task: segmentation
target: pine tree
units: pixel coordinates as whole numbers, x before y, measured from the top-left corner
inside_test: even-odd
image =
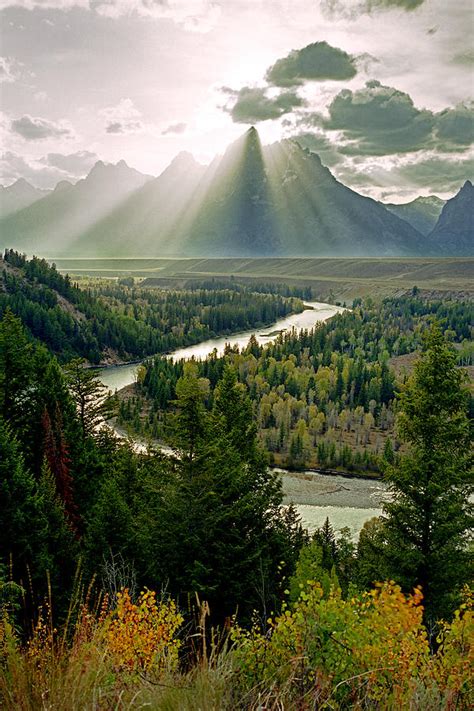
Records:
[[[191,362],[185,365],[183,376],[177,382],[176,386],[177,402],[177,411],[172,423],[171,443],[179,451],[181,460],[186,468],[188,477],[192,477],[196,458],[198,458],[206,441],[209,425],[204,406],[204,398],[209,390],[209,383],[206,379],[198,377],[196,364]]]
[[[243,456],[250,457],[256,455],[256,438],[257,428],[252,416],[252,406],[250,400],[245,394],[245,386],[237,382],[237,376],[235,370],[230,365],[226,365],[221,378],[214,391],[214,406],[213,411],[218,423],[220,418],[222,435],[227,436],[230,445],[238,450]]]
[[[395,456],[392,441],[390,437],[387,437],[384,447],[383,458],[388,464],[393,465],[395,460]]]
[[[15,577],[26,579],[27,568],[35,561],[35,567],[45,570],[47,564],[43,543],[43,522],[41,518],[41,507],[35,479],[26,468],[19,444],[4,420],[0,416],[0,557],[4,563],[9,563],[10,557],[13,564]]]
[[[26,442],[28,438],[29,424],[33,415],[34,401],[33,375],[32,371],[33,345],[28,339],[20,319],[14,316],[10,309],[7,309],[0,324],[0,414],[10,425],[19,439]]]
[[[53,478],[56,491],[65,509],[71,526],[76,528],[78,521],[77,508],[74,500],[73,485],[70,469],[71,462],[67,445],[65,439],[63,430],[61,412],[56,405],[53,422],[46,408],[43,413],[42,424],[44,435],[44,451],[45,461]]]
[[[337,546],[335,532],[327,516],[325,521],[322,527],[317,530],[314,535],[314,539],[320,544],[323,554],[323,564],[328,569],[335,564],[337,557]]]
[[[78,565],[79,547],[76,533],[62,499],[58,493],[56,481],[45,460],[43,465],[40,479],[38,485],[38,494],[45,535],[44,543],[47,557],[47,571],[52,588],[56,609],[65,610],[70,601],[71,586]],[[46,574],[40,584],[46,584]],[[36,569],[36,561],[33,562]]]
[[[218,385],[213,413],[206,412],[204,404],[206,382],[199,380],[196,367],[189,366],[177,385],[177,413],[174,420],[174,442],[178,447],[178,457],[162,464],[164,471],[155,474],[149,484],[156,493],[141,505],[140,517],[148,523],[147,530],[138,525],[143,550],[154,551],[145,556],[153,561],[148,567],[175,594],[194,597],[195,592],[210,603],[213,620],[217,623],[238,610],[240,619],[248,619],[253,609],[269,612],[277,604],[279,588],[279,567],[284,555],[297,555],[293,549],[296,539],[293,520],[287,524],[281,512],[282,493],[280,480],[268,469],[265,457],[257,446],[249,400],[230,369]],[[284,561],[291,572],[294,561]],[[157,475],[161,482],[160,491],[156,486]]]
[[[71,577],[76,563],[77,545],[72,531],[66,520],[63,505],[58,496],[53,478],[45,464],[39,483],[25,466],[18,442],[12,435],[4,420],[0,418],[0,562],[12,563],[14,579],[23,583],[23,587],[30,588],[28,581],[32,582],[33,592],[39,596],[46,588],[48,573],[57,593],[67,593],[67,584]]]
[[[463,384],[464,373],[456,367],[456,355],[437,327],[432,327],[425,337],[423,353],[401,397],[401,412],[398,424],[400,437],[410,446],[408,454],[400,457],[395,465],[388,467],[386,474],[393,500],[385,505],[386,557],[394,579],[399,580],[408,588],[417,584],[421,585],[425,599],[426,619],[431,622],[452,610],[458,592],[463,583],[472,579],[472,558],[468,550],[468,534],[473,525],[472,506],[470,499],[473,489],[471,441],[467,409],[467,394]]]
[[[64,369],[68,386],[76,405],[83,436],[84,437],[93,435],[100,424],[105,420],[111,417],[112,411],[110,403],[106,398],[107,388],[97,379],[97,370],[86,368],[84,359],[76,358],[69,362]]]

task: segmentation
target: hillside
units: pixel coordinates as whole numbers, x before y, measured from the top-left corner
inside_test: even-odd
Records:
[[[44,260],[35,257],[28,261],[23,255],[7,249],[4,259],[0,258],[0,316],[9,309],[20,318],[32,337],[43,344],[63,362],[79,355],[94,364],[111,364],[131,360],[138,360],[155,353],[164,353],[214,337],[263,326],[302,308],[301,300],[281,296],[276,289],[273,293],[254,293],[252,289],[228,286],[220,289],[200,289],[168,291],[139,289],[109,282],[99,284],[94,288],[81,289]]]
[[[426,236],[432,231],[439,217],[445,201],[435,195],[425,197],[419,197],[412,201],[407,203],[397,204],[385,204],[384,206],[391,212],[406,221],[422,234]]]
[[[468,256],[474,254],[474,187],[468,179],[461,189],[454,197],[447,201],[433,230],[428,236],[433,249],[447,255],[456,254]]]
[[[146,279],[146,285],[177,288],[186,288],[188,284],[196,280],[229,279],[248,284],[257,283],[295,285],[311,288],[314,298],[322,301],[335,299],[348,302],[367,295],[382,297],[411,292],[413,286],[437,296],[472,294],[474,289],[474,258],[390,258],[318,259],[314,258],[206,259],[56,259],[58,270],[82,277],[96,276],[109,277],[132,276],[137,279]]]

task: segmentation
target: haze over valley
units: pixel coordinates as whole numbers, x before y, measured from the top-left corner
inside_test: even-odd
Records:
[[[348,188],[336,180],[317,154],[303,147],[293,138],[262,147],[257,130],[252,127],[207,167],[197,163],[190,154],[180,153],[158,178],[153,178],[128,167],[123,160],[116,164],[96,163],[86,178],[73,185],[63,181],[45,195],[22,180],[2,190],[2,216],[0,228],[4,247],[9,246],[31,253],[35,251],[53,257],[136,257],[140,255],[177,257],[360,256],[473,256],[474,212],[474,187],[467,180],[459,192],[446,202],[437,197],[419,198],[407,204],[385,205]]]

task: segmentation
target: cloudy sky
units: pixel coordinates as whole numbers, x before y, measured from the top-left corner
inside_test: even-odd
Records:
[[[62,179],[76,180],[84,175],[98,158],[111,163],[124,158],[130,166],[157,176],[180,150],[191,151],[200,162],[208,161],[254,123],[264,143],[295,135],[316,153],[341,181],[361,192],[384,200],[405,201],[419,194],[449,196],[473,173],[473,6],[471,0],[205,0],[0,0],[1,30],[0,58],[1,104],[1,183],[8,184],[21,176],[40,187],[50,187]]]

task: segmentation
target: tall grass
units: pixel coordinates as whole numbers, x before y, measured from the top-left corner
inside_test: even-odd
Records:
[[[473,619],[468,600],[457,613],[452,623],[441,628],[438,654],[431,655],[422,623],[421,591],[406,597],[394,584],[386,584],[371,592],[346,601],[335,590],[326,598],[316,584],[293,606],[269,622],[268,631],[244,630],[235,625],[229,633],[216,633],[206,628],[209,611],[205,603],[197,605],[198,619],[192,627],[183,625],[184,620],[172,601],[158,600],[154,592],[144,590],[132,600],[127,590],[121,590],[112,606],[107,596],[76,588],[66,619],[58,629],[55,625],[51,598],[38,610],[30,633],[24,638],[13,624],[11,611],[4,609],[0,622],[0,708],[10,711],[101,711],[129,709],[155,709],[159,711],[278,711],[307,711],[319,709],[409,709],[413,711],[446,711],[473,708]]]

